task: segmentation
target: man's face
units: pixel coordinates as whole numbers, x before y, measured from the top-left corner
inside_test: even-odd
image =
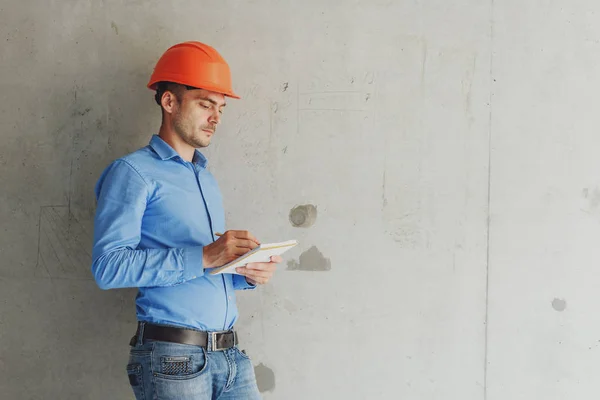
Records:
[[[187,90],[183,87],[178,96],[181,101],[177,101],[172,114],[174,131],[187,143],[195,148],[207,147],[210,143],[212,137],[216,130],[217,126],[220,122],[221,115],[226,104],[224,95],[202,89]]]

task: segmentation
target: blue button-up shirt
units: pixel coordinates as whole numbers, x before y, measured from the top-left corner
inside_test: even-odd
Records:
[[[192,162],[184,161],[177,152],[158,136],[154,135],[149,145],[112,162],[102,174],[96,185],[97,208],[95,218],[92,272],[100,289],[137,287],[136,310],[138,320],[213,331],[233,328],[238,316],[234,289],[253,289],[241,275],[229,274],[210,275],[204,272],[202,247],[215,241],[215,232],[225,232],[224,213],[221,194],[216,181],[207,168],[207,159],[196,150]]]

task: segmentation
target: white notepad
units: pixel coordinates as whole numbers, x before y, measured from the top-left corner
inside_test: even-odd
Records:
[[[271,256],[281,255],[298,244],[297,240],[291,240],[286,242],[262,244],[249,252],[226,264],[220,267],[212,268],[210,272],[211,275],[225,273],[237,274],[236,268],[245,266],[249,263],[264,262],[270,262]]]

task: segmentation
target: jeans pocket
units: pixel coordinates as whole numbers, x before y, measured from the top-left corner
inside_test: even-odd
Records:
[[[144,390],[143,379],[142,366],[138,362],[133,364],[128,364],[126,368],[130,384],[137,400],[144,400]]]
[[[204,373],[208,365],[208,360],[205,352],[201,347],[201,351],[196,351],[191,354],[175,354],[179,352],[168,353],[159,355],[159,363],[157,363],[157,370],[152,374],[156,377],[163,379],[181,380],[192,379]]]
[[[210,399],[212,391],[212,383],[210,378],[208,357],[205,351],[196,351],[190,354],[182,354],[178,351],[173,351],[169,353],[169,349],[164,349],[167,351],[156,356],[156,371],[153,372],[153,378],[154,386],[157,398],[167,400],[196,399]]]
[[[245,359],[250,359],[249,355],[247,355],[246,351],[241,349],[240,350],[237,346],[234,348],[239,356]]]

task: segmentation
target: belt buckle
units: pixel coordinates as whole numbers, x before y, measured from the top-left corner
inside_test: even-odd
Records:
[[[227,349],[229,347],[218,347],[218,335],[222,335],[231,334],[233,335],[233,345],[235,345],[236,332],[232,331],[219,331],[217,332],[209,332],[209,338],[211,346],[212,351],[219,351]]]
[[[217,349],[217,333],[219,332],[208,332],[209,334],[209,339],[210,343],[211,351],[217,351],[220,349]]]
[[[227,348],[225,347],[219,347],[218,343],[218,339],[219,335],[222,335],[228,332],[226,331],[217,331],[215,332],[210,332],[210,337],[211,347],[212,351],[219,351],[224,350]]]

